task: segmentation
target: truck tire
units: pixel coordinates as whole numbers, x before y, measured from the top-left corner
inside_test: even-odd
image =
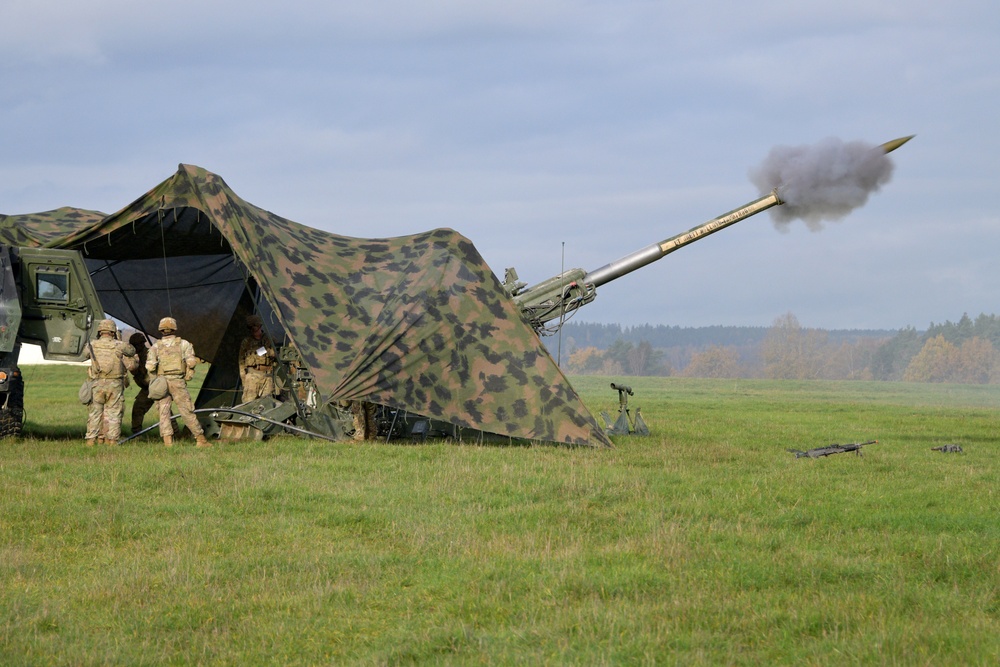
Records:
[[[24,402],[24,387],[23,380],[19,375],[11,378],[9,384],[9,391],[6,398],[6,403],[0,410],[0,438],[21,436],[24,414],[23,408]]]

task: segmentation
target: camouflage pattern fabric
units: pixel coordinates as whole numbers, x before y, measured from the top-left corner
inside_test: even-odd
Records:
[[[201,436],[204,432],[193,411],[194,405],[187,388],[187,380],[192,379],[198,359],[190,342],[174,335],[165,335],[147,350],[146,368],[150,376],[158,375],[167,378],[168,394],[156,402],[158,410],[160,436],[166,438],[173,435],[171,404],[175,402],[182,419],[194,436]]]
[[[106,215],[100,212],[66,207],[55,210],[31,214],[11,216],[0,214],[0,244],[23,247],[61,247],[56,245],[70,232],[76,229],[100,225]]]
[[[246,403],[265,396],[270,396],[274,394],[273,370],[276,358],[275,346],[268,335],[262,334],[259,339],[251,335],[247,337],[242,341],[238,355],[238,362],[240,366],[240,376],[243,387],[242,402]],[[259,350],[263,350],[263,354],[259,354]]]
[[[72,208],[20,216],[0,216],[0,242],[77,249],[85,255],[107,313],[143,331],[154,331],[159,318],[168,313],[178,319],[181,331],[213,366],[202,393],[227,391],[236,384],[237,370],[231,354],[248,313],[259,312],[274,339],[293,345],[314,377],[323,401],[365,400],[465,427],[516,438],[579,445],[612,446],[608,439],[470,240],[450,229],[437,229],[404,237],[365,239],[330,234],[289,220],[240,200],[219,176],[197,167],[182,164],[176,174],[112,216]]]
[[[139,390],[133,401],[131,413],[131,426],[132,434],[142,430],[144,417],[154,405],[155,401],[148,396],[149,380],[149,372],[146,368],[148,349],[146,345],[145,338],[142,334],[133,334],[129,341],[137,351],[135,368],[131,370],[132,376]]]
[[[89,441],[100,437],[109,444],[117,444],[121,434],[121,426],[124,409],[124,393],[127,371],[135,367],[137,361],[132,346],[108,336],[104,335],[91,342],[86,355],[92,360],[87,374],[93,381],[93,397],[89,407],[86,433],[85,438]]]
[[[350,408],[354,428],[353,439],[357,441],[372,440],[378,437],[376,418],[375,420],[376,409],[376,405],[363,401],[350,401]]]
[[[174,432],[172,421],[172,404],[176,403],[180,415],[185,424],[194,436],[203,435],[204,432],[194,413],[194,404],[188,391],[186,381],[179,377],[167,377],[168,393],[164,398],[156,401],[158,413],[160,435],[164,438],[171,437]]]
[[[254,369],[250,369],[244,375],[242,381],[243,386],[242,399],[244,403],[266,396],[270,396],[274,394],[274,385],[273,376],[267,371],[263,371]]]
[[[90,359],[89,376],[93,379],[116,379],[123,380],[126,376],[128,371],[136,367],[137,361],[134,348],[128,344],[109,337],[102,336],[92,342],[86,352],[86,357]]]
[[[147,350],[146,367],[149,376],[157,375],[190,379],[190,375],[198,361],[193,345],[186,340],[171,334],[167,334],[157,341]]]
[[[96,439],[100,436],[107,444],[116,445],[120,439],[124,400],[124,388],[122,379],[100,379],[93,382],[93,398],[89,406],[86,436],[87,441]]]

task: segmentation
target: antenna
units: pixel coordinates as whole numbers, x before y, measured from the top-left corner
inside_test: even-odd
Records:
[[[564,304],[560,311],[560,321],[558,333],[557,360],[557,365],[561,367],[562,330],[562,326],[565,318],[565,307]],[[560,275],[564,277],[565,271],[565,241],[561,241],[562,250]],[[564,284],[561,291],[565,294],[565,284]]]

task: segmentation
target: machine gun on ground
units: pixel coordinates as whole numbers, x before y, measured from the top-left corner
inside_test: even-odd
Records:
[[[858,457],[862,456],[862,447],[878,443],[877,439],[867,442],[844,444],[833,444],[804,451],[795,449],[787,449],[788,452],[794,453],[796,458],[804,458],[802,457],[815,458],[824,457],[829,455],[854,451]]]

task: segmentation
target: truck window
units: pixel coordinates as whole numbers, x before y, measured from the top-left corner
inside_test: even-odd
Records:
[[[68,291],[68,274],[64,272],[37,271],[36,276],[36,292],[38,300],[67,303],[69,298]]]

